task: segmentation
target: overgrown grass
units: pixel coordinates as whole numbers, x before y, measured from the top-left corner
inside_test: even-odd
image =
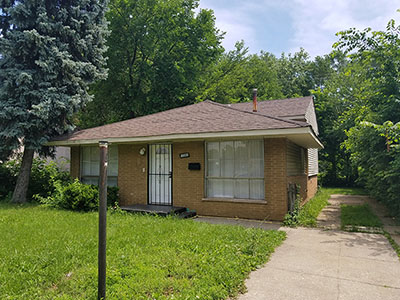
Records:
[[[317,225],[317,221],[316,220],[319,214],[324,207],[328,204],[328,200],[330,197],[330,192],[323,188],[318,191],[316,195],[305,204],[300,210],[298,217],[298,225],[302,226],[306,226],[313,227]]]
[[[360,205],[349,205],[341,204],[341,225],[343,230],[347,226],[353,226],[358,227],[356,226],[375,227],[382,227],[383,225],[380,219],[373,213],[368,204]]]
[[[271,253],[285,238],[284,232],[249,229],[237,226],[214,225],[184,220],[138,215],[108,213],[107,251],[107,299],[224,299],[235,296],[244,289],[244,280],[250,271],[266,262]],[[0,299],[97,299],[97,213],[80,213],[33,206],[19,206],[0,203]]]
[[[284,224],[290,226],[298,226],[315,227],[317,224],[317,218],[322,209],[328,204],[328,200],[332,194],[357,195],[367,195],[366,191],[360,188],[321,188],[313,198],[308,201],[305,205],[300,208],[297,216],[291,217],[286,217]]]
[[[328,193],[333,194],[353,195],[368,195],[368,192],[365,190],[361,188],[349,188],[335,187],[331,187],[329,188],[324,188]]]

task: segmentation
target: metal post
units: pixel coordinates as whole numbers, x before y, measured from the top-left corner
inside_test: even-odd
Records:
[[[99,233],[98,256],[98,299],[106,299],[106,225],[107,203],[107,172],[108,150],[108,142],[104,141],[99,141],[100,155],[100,167],[99,190]]]

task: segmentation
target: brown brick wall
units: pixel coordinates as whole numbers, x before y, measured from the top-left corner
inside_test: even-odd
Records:
[[[177,206],[183,206],[195,210],[200,215],[234,217],[260,219],[266,218],[266,204],[255,204],[237,203],[222,201],[204,201],[205,193],[204,187],[205,175],[205,152],[204,142],[182,142],[182,143],[173,143],[173,204]],[[188,162],[197,162],[201,164],[201,171],[188,170]],[[191,157],[181,159],[178,154],[189,151]]]
[[[316,193],[318,188],[318,179],[317,175],[312,176],[308,177],[307,184],[307,200],[308,200],[313,197]]]
[[[173,196],[173,205],[186,207],[196,210],[199,215],[204,215],[275,220],[282,220],[287,211],[287,185],[290,180],[295,180],[307,189],[307,176],[287,176],[286,167],[286,152],[287,142],[285,138],[264,139],[264,148],[265,202],[251,203],[204,200],[205,196],[204,186],[205,176],[205,165],[204,142],[179,142],[173,143]],[[144,156],[139,155],[139,150],[147,145],[141,144],[139,145],[118,145],[119,163],[118,185],[120,189],[121,205],[138,204],[147,204],[147,161],[148,153]],[[79,150],[71,148],[71,172],[79,173]],[[201,171],[188,170],[188,162],[201,163]],[[190,153],[190,158],[180,158],[179,154],[186,152]]]
[[[80,178],[80,147],[78,146],[75,146],[71,147],[71,152],[70,169],[70,173],[71,177],[76,178]]]
[[[287,144],[285,138],[277,138],[275,139],[265,139],[264,147],[265,159],[265,171],[264,171],[266,190],[265,195],[266,195],[268,214],[268,219],[275,220],[283,220],[284,216],[287,212],[287,187],[286,150]]]
[[[173,154],[173,206],[183,206],[198,210],[201,209],[201,200],[204,194],[204,149],[204,142],[183,142],[179,143],[174,143],[172,148]],[[201,170],[188,170],[188,163],[201,163]],[[178,154],[188,152],[191,156],[187,158],[180,158]]]
[[[147,204],[147,158],[148,154],[146,149],[146,155],[142,156],[139,154],[139,150],[144,147],[147,149],[147,145],[143,144],[139,144],[135,145],[118,145],[118,182],[120,198],[120,205],[139,204]]]
[[[204,142],[191,142],[173,143],[173,204],[177,206],[184,206],[195,210],[200,215],[220,216],[259,219],[282,220],[287,211],[286,180],[286,164],[285,139],[266,139],[264,144],[265,160],[265,182],[266,188],[265,192],[266,198],[266,202],[262,203],[240,203],[224,201],[212,201],[202,200],[205,196],[204,185],[204,162]],[[202,171],[192,171],[188,170],[188,162],[197,162],[201,163]],[[191,157],[182,159],[178,155],[184,152],[189,152]]]

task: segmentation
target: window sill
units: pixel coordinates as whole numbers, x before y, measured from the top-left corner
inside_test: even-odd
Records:
[[[267,204],[267,201],[265,200],[247,199],[229,198],[202,198],[202,201],[207,202],[223,202],[234,203],[253,204],[263,204],[263,205]]]

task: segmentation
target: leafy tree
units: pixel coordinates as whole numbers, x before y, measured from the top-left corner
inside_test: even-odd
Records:
[[[359,179],[374,196],[386,203],[394,214],[400,215],[400,202],[398,197],[400,190],[400,162],[399,158],[400,100],[400,26],[396,26],[395,21],[390,20],[385,31],[373,31],[369,28],[362,30],[351,29],[339,33],[340,39],[335,46],[346,51],[351,59],[351,65],[357,65],[358,69],[351,69],[356,72],[352,76],[360,79],[358,86],[359,92],[355,100],[348,104],[348,108],[341,119],[350,119],[353,115],[354,125],[347,132],[348,139],[344,143],[353,163],[358,167]]]
[[[219,57],[223,50],[221,44],[222,34],[216,29],[212,10],[201,9],[197,14],[195,10],[198,6],[198,0],[110,0],[110,9],[106,16],[110,23],[109,27],[112,32],[108,40],[108,60],[109,76],[107,80],[94,86],[93,91],[95,99],[79,116],[81,126],[88,127],[144,115],[195,102],[194,101],[200,77],[205,75],[207,68]]]
[[[303,48],[300,51],[293,54],[293,55],[289,53],[287,57],[283,52],[279,60],[278,67],[278,75],[279,81],[282,87],[282,93],[287,97],[291,97],[306,96],[310,95],[310,90],[314,88],[314,84],[312,79],[311,70],[311,62],[308,54]]]
[[[202,87],[196,99],[199,101],[207,100],[211,100],[223,103],[228,103],[250,101],[253,87],[258,89],[258,95],[260,99],[274,99],[283,97],[278,79],[278,69],[277,60],[275,56],[267,52],[263,52],[259,55],[256,54],[248,55],[248,49],[245,45],[243,40],[235,44],[235,49],[223,54],[220,58],[209,70],[209,75],[203,78]]]
[[[339,185],[353,185],[356,178],[357,174],[350,161],[350,155],[342,148],[342,143],[346,138],[346,131],[355,125],[356,121],[364,117],[367,113],[365,106],[365,99],[369,97],[368,91],[365,87],[367,83],[363,70],[357,63],[347,65],[338,72],[331,74],[329,79],[325,82],[323,87],[313,91],[313,93],[316,97],[315,102],[316,111],[321,139],[325,147],[320,153],[320,173],[323,184],[336,186]]]
[[[107,4],[107,0],[29,0],[21,1],[1,1],[0,18],[1,29],[0,36],[0,151],[2,160],[23,145],[24,151],[21,168],[13,195],[13,202],[25,202],[34,151],[43,152],[47,150],[42,146],[51,138],[73,128],[70,116],[93,98],[87,93],[88,85],[99,79],[105,78],[106,74],[104,67],[105,38],[107,31],[104,14]]]
[[[246,86],[250,83],[250,70],[247,69],[247,64],[249,60],[248,54],[248,48],[244,46],[244,41],[235,43],[235,49],[223,54],[215,63],[208,68],[208,76],[204,76],[201,83],[202,87],[196,98],[198,101],[209,100],[225,103],[237,102],[241,100],[243,96],[248,97]]]

